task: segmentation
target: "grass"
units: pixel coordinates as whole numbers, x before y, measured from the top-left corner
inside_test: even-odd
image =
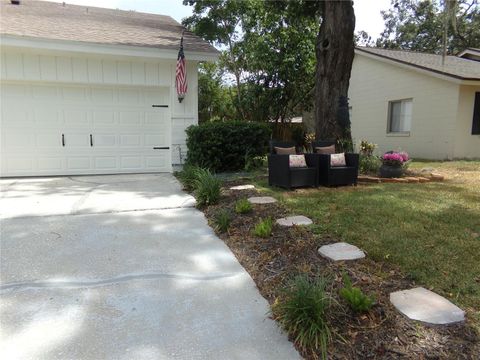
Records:
[[[232,220],[232,216],[228,210],[221,210],[216,214],[215,219],[215,226],[218,231],[223,233],[227,232],[230,226]]]
[[[372,297],[365,294],[363,292],[360,288],[354,287],[350,278],[346,273],[342,274],[344,286],[340,291],[340,295],[354,312],[359,313],[367,312],[373,306],[375,301]]]
[[[330,339],[330,331],[325,316],[331,301],[325,289],[326,285],[326,281],[322,278],[309,279],[307,275],[299,275],[292,280],[283,290],[282,294],[272,307],[272,311],[275,318],[288,333],[293,335],[296,344],[303,349],[310,349],[321,350],[322,358],[326,358],[327,345]]]
[[[239,214],[245,214],[251,212],[253,209],[253,207],[251,203],[245,198],[241,198],[243,199],[239,199],[235,204],[235,212]]]
[[[446,175],[446,182],[419,184],[400,184],[388,183],[365,186],[336,188],[323,188],[293,192],[267,188],[265,181],[261,179],[256,185],[278,198],[287,206],[292,213],[305,215],[315,220],[314,232],[320,236],[329,235],[358,246],[367,252],[370,258],[395,264],[407,275],[418,283],[439,293],[470,312],[476,327],[480,327],[480,161],[427,162],[423,161],[414,161],[410,166],[411,170],[429,168]]]
[[[260,220],[255,226],[253,230],[254,235],[263,238],[267,238],[272,235],[273,225],[273,220],[270,218]]]
[[[203,206],[216,204],[219,201],[221,193],[221,181],[213,174],[207,169],[200,168],[195,171],[195,178],[193,182],[195,190],[195,195],[197,202],[198,206]]]

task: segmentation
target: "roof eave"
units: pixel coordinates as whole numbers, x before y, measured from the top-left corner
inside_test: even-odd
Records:
[[[356,48],[355,53],[380,61],[398,66],[415,71],[438,78],[460,84],[472,83],[476,84],[480,83],[480,79],[476,78],[468,78],[455,75],[425,67],[389,57],[384,55],[376,54],[360,48]]]
[[[135,57],[172,60],[177,59],[178,54],[178,50],[161,48],[152,46],[142,46],[119,44],[113,44],[95,43],[74,41],[50,39],[34,37],[21,36],[6,34],[0,34],[0,42],[1,46],[9,46],[22,48],[37,49],[48,51],[77,53],[116,56]],[[205,52],[201,51],[189,51],[187,47],[185,54],[187,60],[200,61],[209,61],[216,62],[221,54],[218,50]]]

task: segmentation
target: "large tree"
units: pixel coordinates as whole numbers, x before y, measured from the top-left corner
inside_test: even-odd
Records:
[[[445,40],[447,53],[455,54],[468,47],[480,48],[480,6],[478,0],[391,0],[391,9],[381,12],[385,22],[385,29],[375,44],[380,47],[395,49],[404,49],[442,54]],[[445,26],[447,27],[447,36],[444,40]],[[452,9],[451,14],[447,9]]]
[[[316,57],[315,108],[316,137],[320,139],[334,138],[348,149],[351,145],[351,137],[347,100],[350,77],[354,54],[354,38],[355,18],[353,6],[353,2],[348,0],[340,1],[332,1],[326,0],[321,2],[321,8],[322,20],[316,43]]]

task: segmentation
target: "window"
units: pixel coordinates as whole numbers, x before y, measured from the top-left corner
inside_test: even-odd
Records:
[[[405,100],[393,101],[389,102],[388,131],[388,133],[409,133],[411,128],[412,108],[412,99],[407,99]]]
[[[480,133],[480,92],[476,92],[475,94],[474,109],[473,113],[472,130],[472,135],[479,135]]]

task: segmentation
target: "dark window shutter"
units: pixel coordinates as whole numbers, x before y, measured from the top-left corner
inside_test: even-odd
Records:
[[[476,135],[480,134],[480,92],[476,92],[475,95],[474,110],[473,114],[472,131],[472,135]]]

